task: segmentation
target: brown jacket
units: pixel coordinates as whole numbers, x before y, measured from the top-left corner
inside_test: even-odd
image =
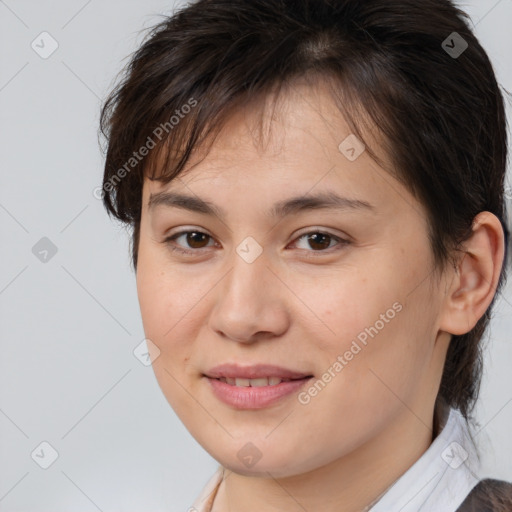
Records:
[[[512,484],[504,481],[492,479],[486,479],[479,482],[473,489],[462,504],[457,510],[457,512],[512,512]]]

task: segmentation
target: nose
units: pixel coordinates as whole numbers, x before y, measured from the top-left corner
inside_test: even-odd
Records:
[[[209,327],[219,335],[225,338],[241,343],[249,344],[262,339],[269,339],[283,335],[289,327],[289,310],[286,304],[288,290],[269,266],[269,262],[264,252],[255,260],[251,262],[247,261],[234,251],[231,268],[215,289],[214,305],[209,320]]]

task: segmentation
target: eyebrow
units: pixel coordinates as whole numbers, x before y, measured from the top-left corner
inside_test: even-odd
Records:
[[[307,210],[320,209],[347,210],[361,210],[375,211],[375,207],[366,201],[350,198],[340,196],[332,192],[321,192],[313,195],[305,195],[288,198],[273,205],[273,207],[265,214],[272,218],[281,218]],[[210,202],[197,197],[174,192],[158,192],[150,195],[148,206],[149,212],[159,206],[175,208],[179,208],[198,213],[215,216],[225,220],[226,215],[225,211],[220,207]]]

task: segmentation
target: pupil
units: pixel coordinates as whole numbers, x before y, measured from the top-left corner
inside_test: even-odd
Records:
[[[320,233],[317,233],[313,234],[308,237],[308,241],[313,249],[315,249],[314,244],[318,244],[319,243],[322,247],[319,249],[324,248],[325,244],[326,243],[323,244],[317,240],[321,239],[325,242],[325,240],[329,239],[331,237],[329,235]],[[327,248],[329,245],[328,240],[327,242]]]
[[[207,235],[203,233],[193,232],[192,232],[187,235],[187,244],[188,242],[190,246],[196,248],[202,248],[195,245],[193,240],[191,244],[191,240],[192,238],[192,241],[194,236],[199,237],[203,239],[202,241],[204,241],[204,240]],[[199,246],[201,242],[201,240],[200,239],[199,242]],[[195,243],[197,243],[198,242],[197,238]]]

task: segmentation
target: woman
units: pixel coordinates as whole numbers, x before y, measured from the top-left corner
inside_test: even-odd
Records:
[[[143,324],[156,377],[167,400],[192,435],[221,465],[190,509],[203,512],[300,511],[512,511],[511,483],[482,478],[478,472],[478,455],[468,428],[481,377],[481,338],[505,278],[508,236],[504,198],[507,143],[503,100],[489,59],[470,29],[463,13],[447,0],[335,0],[201,1],[191,4],[157,26],[133,57],[124,79],[103,107],[102,128],[108,142],[102,198],[108,211],[133,229],[132,252]]]

